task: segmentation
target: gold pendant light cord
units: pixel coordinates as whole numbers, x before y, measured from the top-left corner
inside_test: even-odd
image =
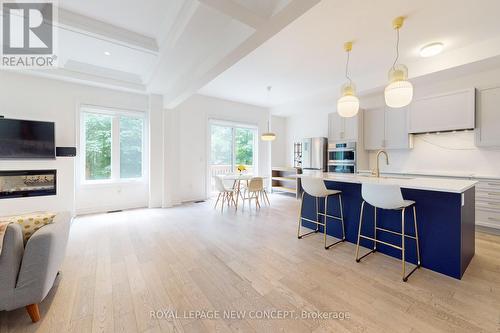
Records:
[[[396,28],[396,33],[397,37],[396,42],[396,57],[392,66],[393,70],[395,70],[395,67],[399,58],[399,47],[400,35],[399,28]]]
[[[349,75],[348,72],[348,68],[350,57],[350,51],[347,51],[347,59],[345,69],[345,75],[346,79],[350,80],[349,81],[349,85],[352,85],[352,80]]]

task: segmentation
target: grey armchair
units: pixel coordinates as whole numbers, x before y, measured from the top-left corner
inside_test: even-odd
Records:
[[[52,287],[57,274],[65,255],[71,220],[71,215],[67,212],[56,214],[54,222],[41,228],[32,235],[24,248],[21,226],[17,224],[11,224],[7,227],[2,252],[0,256],[0,311],[17,309],[25,306],[32,321],[36,323],[40,318],[38,304],[45,298]]]

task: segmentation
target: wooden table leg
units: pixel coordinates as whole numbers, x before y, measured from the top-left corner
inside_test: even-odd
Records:
[[[237,211],[238,204],[240,193],[240,182],[239,180],[235,180],[236,189],[235,187],[236,193],[236,200],[235,207]]]

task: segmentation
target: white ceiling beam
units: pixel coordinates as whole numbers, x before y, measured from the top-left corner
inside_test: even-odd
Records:
[[[172,85],[172,89],[167,92],[164,96],[165,108],[174,108],[226,70],[230,68],[240,60],[249,54],[273,36],[317,4],[322,0],[294,0],[282,10],[267,21],[254,33],[235,49],[226,56],[207,72],[199,77],[193,77],[191,72],[182,76],[183,78]]]
[[[153,54],[157,54],[159,50],[158,45],[155,39],[150,37],[139,34],[107,23],[60,8],[58,10],[58,21],[56,24],[59,28],[90,36],[135,49]]]
[[[197,9],[199,5],[198,0],[185,0],[184,3],[176,16],[175,22],[171,25],[168,31],[162,39],[160,43],[161,51],[155,65],[152,68],[150,72],[145,75],[145,79],[146,85],[150,85],[156,73],[156,71],[161,63],[170,56],[171,53],[178,40],[185,30],[191,20]]]
[[[198,0],[202,3],[242,23],[255,29],[257,29],[265,23],[267,19],[257,15],[248,9],[235,2],[231,0]]]
[[[171,26],[167,33],[160,43],[161,50],[171,48],[175,45],[182,34],[185,30],[191,20],[199,5],[199,2],[196,0],[185,0],[179,12],[176,16],[176,20]]]

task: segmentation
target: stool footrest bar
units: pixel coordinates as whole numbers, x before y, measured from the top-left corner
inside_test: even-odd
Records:
[[[312,220],[307,218],[301,217],[301,220],[304,220],[309,222],[314,223],[321,226],[325,226],[325,223],[320,222]]]
[[[402,247],[394,245],[395,244],[388,243],[380,240],[374,239],[374,238],[361,235],[360,234],[360,238],[362,238],[373,241],[379,243],[389,246],[390,246],[397,249],[402,250]]]
[[[397,232],[387,229],[379,227],[376,227],[376,230],[382,231],[394,234],[400,236],[402,236],[402,233]],[[405,237],[412,238],[412,239],[416,239],[416,237],[411,235],[405,234]]]

